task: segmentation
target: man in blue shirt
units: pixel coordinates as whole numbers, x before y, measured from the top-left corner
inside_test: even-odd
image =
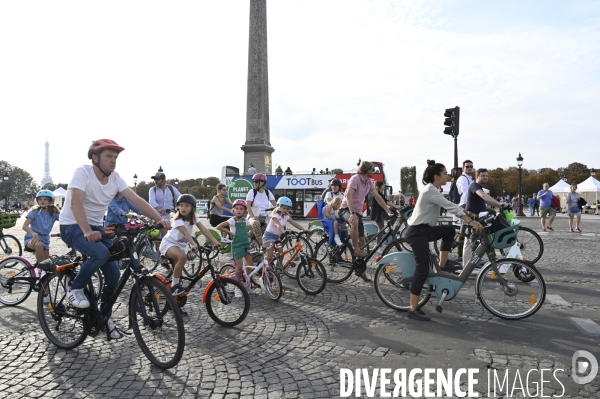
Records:
[[[171,216],[168,210],[175,210],[176,206],[175,204],[177,199],[181,194],[176,188],[166,183],[166,175],[161,172],[157,172],[154,176],[150,177],[155,180],[155,187],[152,187],[149,192],[149,202],[152,207],[159,212],[163,219],[171,221]]]
[[[550,215],[547,229],[553,232],[552,224],[555,218],[556,214],[556,210],[552,206],[552,200],[553,192],[549,190],[549,184],[544,182],[543,186],[543,190],[539,191],[536,198],[540,201],[541,221],[542,231],[546,231],[545,219],[546,215]]]
[[[489,181],[488,170],[484,168],[481,168],[476,171],[476,181],[472,183],[469,187],[466,205],[466,210],[471,213],[477,215],[481,212],[486,212],[486,204],[496,207],[509,207],[510,205],[496,200],[484,192],[483,185]]]

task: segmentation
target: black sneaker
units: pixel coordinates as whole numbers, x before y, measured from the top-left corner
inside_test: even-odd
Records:
[[[171,287],[171,292],[173,296],[179,295],[185,292],[185,289],[181,284],[177,284]]]
[[[421,321],[430,321],[431,317],[424,312],[419,308],[415,309],[417,310],[408,310],[407,314],[409,318]]]

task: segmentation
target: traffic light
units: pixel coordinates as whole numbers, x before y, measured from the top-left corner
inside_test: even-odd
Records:
[[[444,115],[446,118],[443,125],[449,126],[444,129],[444,134],[450,135],[455,138],[459,135],[459,125],[460,109],[458,106],[454,108],[446,109]]]

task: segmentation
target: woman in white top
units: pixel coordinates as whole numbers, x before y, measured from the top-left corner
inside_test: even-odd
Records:
[[[449,251],[455,235],[455,228],[451,225],[437,225],[440,213],[440,206],[463,220],[471,226],[480,231],[483,229],[481,225],[466,214],[462,208],[446,199],[439,191],[440,187],[448,182],[448,178],[445,166],[434,161],[428,160],[428,165],[423,174],[422,182],[426,185],[423,191],[419,196],[412,215],[407,222],[409,226],[406,231],[405,239],[411,245],[416,261],[416,270],[410,288],[410,307],[407,317],[423,321],[431,320],[430,317],[417,307],[420,294],[429,272],[429,241],[443,240],[440,249],[440,267],[444,268],[447,262]]]
[[[577,188],[577,184],[573,183],[570,187],[571,192],[567,194],[566,201],[566,205],[567,213],[569,217],[569,224],[570,232],[575,232],[573,231],[581,232],[580,225],[582,211],[579,205],[579,195],[580,194],[576,193]],[[573,220],[576,215],[576,227],[574,231],[573,227]]]

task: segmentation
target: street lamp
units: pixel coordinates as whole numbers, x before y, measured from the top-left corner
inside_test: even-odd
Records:
[[[134,174],[134,190],[136,193],[137,195],[137,181],[138,177],[137,174]]]
[[[7,209],[8,202],[8,191],[7,187],[9,178],[9,176],[7,172],[6,171],[3,177],[3,181],[5,194],[5,200],[4,204],[5,212],[8,208]]]
[[[526,216],[523,212],[522,205],[522,171],[523,158],[519,151],[519,155],[516,160],[517,160],[519,172],[519,182],[518,203],[518,207],[517,216],[521,217],[525,217]]]
[[[591,176],[593,177],[596,171],[595,169],[591,168],[590,171]]]

